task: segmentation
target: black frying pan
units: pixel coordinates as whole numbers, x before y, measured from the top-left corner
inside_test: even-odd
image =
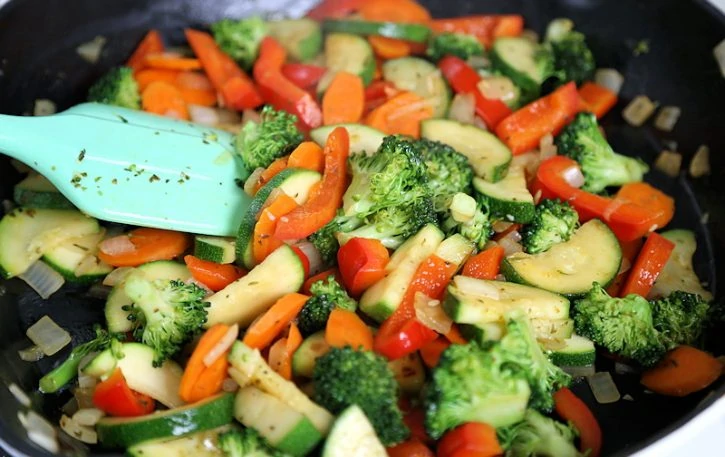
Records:
[[[523,13],[528,27],[541,33],[551,18],[568,17],[586,34],[600,66],[615,67],[626,76],[620,104],[605,120],[608,137],[617,151],[642,157],[651,163],[665,141],[675,140],[687,163],[700,143],[711,146],[712,176],[694,182],[683,176],[674,180],[652,171],[647,178],[677,199],[677,215],[671,226],[696,230],[699,246],[695,261],[698,274],[715,291],[725,272],[716,259],[725,259],[725,136],[722,132],[725,100],[725,82],[712,56],[712,48],[725,37],[725,18],[702,0],[433,0],[424,2],[436,17],[446,17],[477,13]],[[0,10],[0,112],[10,114],[30,113],[37,97],[54,100],[62,110],[82,100],[90,83],[112,66],[124,62],[145,31],[152,27],[161,29],[169,43],[181,43],[183,26],[199,26],[225,16],[243,16],[258,11],[302,12],[307,1],[281,0],[250,1],[234,0],[12,0]],[[91,324],[102,319],[102,302],[85,296],[85,289],[68,287],[44,302],[18,281],[0,283],[0,385],[15,382],[32,393],[41,374],[67,355],[67,351],[36,364],[22,362],[15,351],[27,345],[23,330],[46,313],[63,327],[72,331],[76,343],[91,337]],[[680,399],[644,394],[636,377],[614,376],[621,393],[630,395],[634,400],[598,406],[586,384],[580,383],[573,388],[593,408],[604,430],[604,455],[627,455],[648,445],[686,422],[725,393],[723,379],[709,390]],[[683,113],[673,133],[667,135],[650,127],[635,129],[625,125],[619,114],[627,100],[642,93],[664,104],[681,106]],[[0,444],[17,455],[48,455],[29,443],[17,417],[16,403],[4,387],[0,387]],[[109,38],[99,63],[90,66],[77,56],[74,47],[98,35]],[[33,403],[55,423],[68,394],[42,397],[37,393]],[[12,185],[20,179],[4,156],[0,155],[0,199],[11,198]],[[716,353],[725,353],[725,320],[719,319],[708,332],[707,348]],[[632,54],[636,42],[648,39],[651,52],[637,57]],[[598,369],[611,368],[611,362],[598,359]],[[702,214],[709,214],[709,222],[702,224]]]

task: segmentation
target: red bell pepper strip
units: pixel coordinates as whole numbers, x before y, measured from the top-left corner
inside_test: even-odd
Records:
[[[543,198],[558,198],[568,202],[577,210],[581,223],[594,218],[600,218],[612,229],[620,241],[631,241],[644,236],[669,222],[674,210],[674,203],[672,199],[660,191],[645,183],[637,183],[638,201],[631,197],[617,197],[613,199],[593,194],[571,186],[564,177],[572,167],[579,167],[575,161],[563,156],[555,156],[541,162],[531,189],[533,194],[540,192]],[[653,200],[658,204],[652,204]]]
[[[495,38],[506,36],[518,36],[522,33],[524,21],[522,16],[518,15],[477,15],[446,19],[435,19],[430,22],[429,26],[435,32],[440,33],[445,32],[469,34],[475,36],[484,46],[489,47],[492,45]]]
[[[479,279],[491,280],[495,279],[499,272],[500,265],[504,255],[504,249],[499,246],[493,246],[473,256],[466,261],[461,275]]]
[[[165,49],[161,36],[157,30],[153,29],[148,31],[126,63],[126,66],[132,68],[134,72],[138,71],[144,68],[146,64],[146,57],[151,54],[163,53]]]
[[[343,18],[357,11],[365,0],[323,0],[307,13],[306,17],[320,21],[329,18]]]
[[[282,70],[282,74],[289,80],[302,89],[307,90],[313,89],[328,70],[324,67],[309,64],[293,63],[288,63],[283,65]]]
[[[378,239],[354,238],[345,243],[337,252],[338,264],[345,288],[353,296],[358,296],[369,287],[385,276],[385,269],[389,260],[389,252]]]
[[[580,447],[580,452],[585,452],[589,451],[588,457],[598,457],[601,451],[602,439],[602,433],[599,425],[595,417],[585,403],[574,394],[569,389],[564,387],[558,390],[553,396],[555,404],[554,408],[556,412],[564,421],[572,423],[579,433]]]
[[[473,422],[468,422],[446,433],[438,443],[437,452],[437,457],[492,457],[502,455],[503,451],[498,441],[495,428],[485,423]]]
[[[454,56],[447,56],[439,61],[438,65],[443,75],[456,93],[466,94],[470,93],[474,95],[475,99],[476,114],[481,117],[489,128],[493,129],[504,119],[511,115],[511,111],[509,107],[499,99],[489,99],[484,96],[478,88],[478,83],[482,80],[477,72],[463,60]]]
[[[437,365],[441,355],[452,343],[444,336],[440,336],[420,348],[419,352],[424,363],[429,368],[433,368]]]
[[[636,294],[646,297],[670,257],[675,245],[673,242],[656,233],[652,232],[647,238],[620,292],[620,296],[624,297],[629,294]]]
[[[556,135],[581,109],[581,101],[574,83],[570,82],[551,93],[521,108],[500,122],[496,128],[496,134],[511,150],[514,155],[521,154],[537,147],[542,137],[548,134]]]
[[[262,104],[263,100],[254,84],[247,74],[237,65],[235,61],[221,50],[211,35],[207,33],[191,29],[186,29],[185,34],[188,42],[197,57],[201,62],[203,69],[215,88],[221,96],[225,106],[238,111],[255,108]]]
[[[401,92],[390,82],[380,80],[378,81],[373,81],[365,90],[365,113],[369,113],[369,112],[385,103],[388,100]]]
[[[153,399],[147,395],[141,394],[130,389],[120,368],[116,368],[109,378],[101,382],[96,387],[92,399],[94,405],[99,409],[112,416],[123,417],[134,417],[149,414],[155,410],[155,403]]]
[[[417,439],[411,439],[392,447],[386,448],[388,457],[435,457],[435,455],[427,446]]]
[[[319,105],[309,93],[298,87],[283,75],[282,71],[286,58],[286,51],[274,38],[267,36],[261,43],[258,58],[253,69],[254,78],[265,101],[279,110],[283,110],[296,115],[302,127],[307,130],[322,125],[322,115]]]
[[[309,259],[305,253],[298,247],[290,244],[290,247],[297,255],[301,262],[303,267],[305,277],[309,276],[310,272],[310,263]]]
[[[245,275],[247,271],[234,265],[228,264],[221,264],[200,259],[192,255],[185,255],[184,260],[193,278],[203,284],[214,292],[221,290],[231,283]]]
[[[410,438],[427,444],[431,444],[434,442],[427,433],[425,425],[425,410],[419,405],[413,405],[406,397],[401,397],[398,402],[398,406],[403,414],[403,421],[410,431]]]
[[[324,149],[325,157],[325,166],[322,178],[319,185],[313,190],[305,203],[286,215],[280,218],[275,229],[275,238],[282,240],[296,240],[305,238],[321,228],[335,217],[337,210],[342,205],[342,198],[347,186],[347,159],[349,155],[349,135],[345,128],[337,127],[329,135]]]
[[[592,82],[585,82],[579,89],[579,94],[583,102],[585,110],[593,113],[598,119],[602,117],[612,108],[616,105],[618,99],[617,94],[605,87]]]
[[[625,263],[631,267],[643,245],[644,239],[640,238],[626,242],[619,241],[622,254],[622,263]],[[623,272],[620,271],[612,282],[607,288],[606,290],[609,295],[613,297],[621,297],[620,292],[630,272],[631,268]]]
[[[416,318],[414,302],[416,293],[420,292],[432,298],[440,298],[458,268],[454,265],[450,264],[434,254],[429,257],[419,266],[407,290],[401,303],[391,316],[383,322],[375,338],[374,350],[392,360],[402,357],[417,350],[438,337],[438,333],[423,324]]]

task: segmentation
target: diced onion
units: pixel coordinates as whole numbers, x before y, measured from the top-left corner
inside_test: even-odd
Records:
[[[237,324],[233,324],[215,346],[207,353],[203,360],[204,365],[208,367],[214,364],[218,358],[224,355],[224,353],[228,351],[236,340],[239,332],[239,328]]]
[[[626,122],[633,126],[638,127],[642,126],[649,118],[653,114],[657,107],[657,104],[651,101],[647,96],[639,95],[632,100],[624,110],[622,114]]]
[[[73,394],[78,404],[79,409],[91,408],[96,407],[92,399],[95,388],[84,388],[78,387],[73,390]]]
[[[581,170],[578,166],[572,166],[565,170],[562,175],[563,179],[571,186],[576,188],[580,188],[584,185],[585,179]]]
[[[492,228],[495,233],[501,233],[509,229],[513,224],[512,222],[502,221],[500,220],[493,223]]]
[[[59,290],[65,284],[65,278],[56,271],[42,261],[35,261],[25,272],[18,276],[40,295],[44,299],[46,299]]]
[[[231,378],[227,378],[223,381],[222,386],[222,391],[227,392],[236,392],[239,388],[239,386],[235,380]]]
[[[256,187],[259,180],[261,176],[264,172],[266,168],[258,167],[252,172],[244,183],[243,189],[246,194],[250,196],[254,196]]]
[[[585,366],[562,366],[561,369],[570,375],[575,378],[586,377],[591,376],[595,374],[595,369],[594,365],[589,365]]]
[[[705,145],[701,145],[697,150],[692,159],[689,166],[689,172],[692,177],[697,178],[707,175],[711,172],[709,157],[709,147]]]
[[[241,120],[240,116],[235,112],[226,109],[209,107],[191,104],[188,105],[189,113],[192,122],[210,127],[214,127],[223,124],[238,124]]]
[[[22,406],[29,407],[31,406],[31,401],[29,397],[26,392],[15,383],[13,382],[8,385],[8,389],[10,392]]]
[[[722,75],[725,77],[725,38],[713,49],[713,53],[716,60],[719,66]]]
[[[105,37],[101,36],[97,36],[91,40],[80,45],[76,49],[76,51],[79,56],[91,64],[95,64],[99,59],[103,48],[107,41]]]
[[[624,76],[616,70],[611,68],[602,68],[595,71],[595,82],[600,85],[608,89],[618,95],[619,94],[624,83]]]
[[[73,438],[78,440],[87,444],[95,444],[99,441],[95,430],[87,426],[80,425],[73,419],[63,414],[60,421],[60,426],[63,431]]]
[[[459,94],[455,95],[451,103],[447,118],[465,124],[473,124],[475,119],[475,99],[473,93],[468,93],[464,94]]]
[[[548,134],[541,138],[539,145],[539,157],[541,161],[543,161],[553,156],[557,155],[558,150],[556,145],[554,143],[554,138],[552,134]]]
[[[33,345],[23,349],[19,350],[18,353],[19,357],[24,361],[29,362],[36,362],[41,359],[45,357],[45,355],[39,346]]]
[[[621,396],[609,372],[598,372],[593,375],[587,377],[587,380],[594,396],[598,403],[603,404],[613,403],[620,400]]]
[[[415,293],[414,302],[416,317],[421,323],[435,331],[442,334],[447,334],[450,330],[453,322],[443,309],[439,300],[435,300],[420,292]]]
[[[632,265],[630,260],[628,258],[624,257],[623,257],[621,262],[620,264],[620,268],[618,272],[618,274],[622,274],[630,270]]]
[[[27,329],[26,334],[31,341],[40,347],[41,350],[48,356],[54,355],[71,342],[71,338],[70,334],[59,326],[49,317],[45,315],[34,324]]]
[[[85,409],[80,409],[75,413],[73,414],[72,419],[80,425],[85,426],[94,426],[98,423],[101,418],[105,416],[105,413],[101,410],[97,408],[83,408]]]
[[[682,155],[677,152],[664,150],[658,155],[653,167],[671,177],[676,177],[680,172],[682,161]]]
[[[124,235],[126,234],[104,239],[99,245],[99,250],[105,254],[111,256],[115,256],[130,253],[136,251],[136,246],[133,244],[128,235]]]
[[[58,453],[59,449],[56,430],[47,420],[35,412],[31,410],[26,413],[18,412],[18,417],[21,423],[28,432],[28,438],[36,444],[41,447],[52,453]]]
[[[488,131],[488,127],[485,121],[479,116],[475,116],[474,120],[473,125],[481,129],[481,130]]]
[[[681,115],[681,109],[676,106],[663,106],[660,110],[655,120],[654,124],[657,129],[664,131],[671,132],[674,128],[678,120]]]
[[[551,41],[553,42],[558,41],[561,39],[574,28],[574,23],[571,19],[565,18],[556,18],[549,23],[547,27],[545,37],[546,41]]]
[[[36,99],[34,103],[33,116],[46,116],[54,114],[57,112],[57,108],[56,104],[52,101],[47,99]]]
[[[526,176],[530,178],[531,177],[535,176],[537,170],[541,162],[542,158],[542,154],[535,151],[530,151],[525,153],[517,155],[513,157],[511,163],[510,167],[522,167],[525,171]]]
[[[304,240],[295,245],[296,247],[300,249],[307,258],[309,263],[310,275],[314,275],[322,271],[323,267],[323,263],[322,258],[320,253],[313,243],[308,241]]]
[[[508,257],[508,256],[518,252],[522,252],[523,248],[520,242],[521,240],[521,236],[519,232],[515,230],[508,233],[498,241],[499,245],[504,248],[504,256]]]

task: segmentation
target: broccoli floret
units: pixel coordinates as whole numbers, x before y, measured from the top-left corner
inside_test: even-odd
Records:
[[[660,339],[668,350],[680,344],[693,344],[699,339],[705,322],[707,318],[710,304],[698,295],[681,291],[675,291],[668,296],[651,302],[654,327],[659,333]]]
[[[305,303],[300,312],[298,318],[298,326],[301,333],[305,336],[309,335],[325,328],[328,319],[331,312],[336,307],[350,311],[355,311],[357,307],[357,302],[349,296],[345,290],[337,281],[334,275],[330,275],[326,280],[320,280],[312,284],[310,290],[312,297]]]
[[[546,199],[540,202],[536,207],[534,219],[531,223],[525,225],[521,233],[523,246],[529,254],[534,254],[546,251],[554,245],[563,242],[568,241],[575,231],[578,225],[578,214],[569,203],[558,200]]]
[[[529,406],[541,411],[550,412],[554,405],[552,394],[561,387],[568,386],[572,378],[560,368],[552,363],[544,353],[538,343],[530,324],[528,316],[522,312],[514,312],[506,316],[506,334],[500,341],[499,346],[509,359],[510,363],[518,365],[528,380],[531,388],[531,397]]]
[[[262,40],[268,33],[268,27],[265,21],[258,16],[238,20],[224,19],[211,25],[211,29],[215,40],[222,50],[240,64],[243,68],[247,69],[251,68],[257,58],[260,45]]]
[[[54,369],[41,378],[39,382],[39,390],[46,394],[56,392],[65,386],[77,376],[79,364],[84,357],[90,353],[103,351],[110,347],[114,341],[122,341],[123,335],[112,334],[103,329],[99,326],[95,326],[96,337],[92,340],[74,347],[67,359]]]
[[[241,130],[235,140],[235,149],[246,166],[250,171],[260,167],[265,168],[276,159],[284,155],[302,142],[303,136],[296,126],[297,120],[296,116],[281,110],[277,111],[271,106],[267,105],[262,109],[260,122],[249,121]]]
[[[196,284],[189,284],[176,280],[148,280],[138,275],[131,275],[125,282],[124,290],[134,304],[123,308],[130,312],[129,319],[134,322],[134,338],[153,348],[156,354],[154,365],[158,366],[181,349],[182,345],[188,341],[201,331],[202,324],[206,323],[208,302],[203,302],[206,292]]]
[[[218,438],[219,446],[226,457],[291,457],[287,453],[277,450],[272,447],[252,428],[245,428],[241,430],[234,429],[221,433]]]
[[[382,443],[388,446],[404,441],[410,433],[404,422],[402,413],[398,406],[398,385],[386,359],[370,351],[356,351],[349,347],[343,348],[332,348],[329,352],[317,359],[313,373],[315,401],[335,414],[340,414],[346,407],[356,404],[363,410],[373,426]]]
[[[514,425],[497,430],[498,437],[502,447],[507,450],[506,456],[511,457],[578,457],[584,455],[579,453],[573,442],[577,435],[576,431],[571,427],[544,416],[535,410],[528,409],[524,421]]]
[[[324,265],[330,265],[335,263],[340,245],[336,237],[336,233],[340,230],[340,222],[336,219],[334,219],[307,238],[315,247],[320,254]]]
[[[554,64],[561,80],[565,82],[575,81],[578,85],[585,81],[592,79],[596,68],[594,56],[586,43],[586,37],[581,33],[573,30],[574,25],[572,21],[567,19],[556,19],[548,25],[546,36],[547,45],[551,47],[554,58]]]
[[[636,294],[630,294],[623,298],[610,297],[604,289],[598,284],[594,283],[592,289],[582,298],[576,301],[574,305],[576,312],[574,319],[577,334],[587,337],[610,352],[624,356],[634,360],[645,366],[653,366],[666,351],[654,326],[652,309],[648,301],[644,298]]]
[[[460,193],[455,195],[451,202],[447,213],[444,215],[441,227],[448,236],[458,233],[474,243],[478,249],[483,249],[493,232],[492,226],[492,222],[488,208],[483,202],[478,202],[467,194]]]
[[[431,192],[435,211],[439,213],[444,212],[448,209],[451,199],[457,193],[463,193],[470,194],[472,190],[472,182],[474,174],[467,157],[449,146],[442,143],[425,139],[421,139],[413,142],[421,156],[427,170],[427,186]]]
[[[118,106],[131,109],[141,109],[141,99],[138,85],[133,76],[133,70],[128,67],[119,67],[111,70],[95,82],[89,90],[87,98],[89,102],[95,102],[105,104]]]
[[[466,60],[472,56],[480,56],[484,55],[484,48],[480,41],[474,36],[468,34],[458,33],[451,33],[445,32],[434,37],[429,44],[426,53],[433,61],[437,61],[448,55],[452,55],[460,58]]]
[[[641,159],[628,157],[615,153],[602,134],[600,130],[595,116],[590,113],[578,113],[573,122],[566,126],[556,139],[558,153],[569,157],[577,161],[580,165],[585,181],[581,189],[598,194],[610,186],[620,186],[632,182],[642,181],[644,174],[650,169]]]

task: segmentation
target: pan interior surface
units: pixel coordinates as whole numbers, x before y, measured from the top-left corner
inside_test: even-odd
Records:
[[[710,146],[712,175],[694,180],[685,175],[672,179],[653,169],[646,179],[676,198],[677,214],[670,227],[695,230],[699,245],[694,262],[696,271],[713,292],[725,279],[718,259],[725,259],[725,158],[718,152],[725,151],[725,137],[722,133],[722,115],[725,98],[725,82],[712,55],[712,50],[725,36],[725,20],[703,2],[679,0],[630,0],[626,2],[609,0],[484,0],[448,1],[422,1],[436,18],[487,13],[515,13],[524,15],[528,27],[542,34],[547,23],[555,17],[570,17],[587,36],[600,67],[614,67],[626,76],[619,104],[603,121],[609,141],[619,153],[641,157],[651,165],[658,153],[675,141],[686,165],[701,144]],[[107,70],[125,60],[148,28],[157,28],[172,45],[182,43],[184,26],[202,26],[222,17],[240,17],[259,12],[272,15],[301,14],[312,1],[275,0],[242,2],[233,0],[119,0],[111,2],[88,0],[12,0],[0,10],[0,112],[7,114],[30,114],[36,99],[51,99],[61,110],[83,100],[90,84]],[[103,320],[103,301],[89,297],[85,288],[67,286],[48,300],[42,300],[18,280],[0,282],[0,384],[16,383],[28,392],[35,392],[39,376],[68,354],[69,349],[37,363],[22,362],[16,352],[29,345],[24,329],[46,314],[73,334],[74,341],[84,341],[91,337],[93,324]],[[675,428],[684,420],[725,392],[722,378],[716,388],[681,398],[667,398],[645,393],[634,376],[612,374],[622,395],[632,399],[605,405],[597,404],[585,382],[576,383],[573,390],[591,406],[604,431],[604,455],[627,455]],[[619,115],[628,101],[642,93],[664,105],[680,106],[683,113],[673,133],[660,132],[653,127],[632,128]],[[0,445],[26,455],[48,455],[29,443],[17,417],[16,402],[4,387],[0,390]],[[34,406],[55,423],[69,393],[56,395],[32,394]],[[12,198],[12,187],[21,178],[5,157],[0,155],[0,200]],[[96,65],[83,61],[76,52],[77,46],[100,35],[108,40]],[[707,331],[707,348],[716,353],[725,353],[725,339],[716,337],[725,333],[725,320],[720,320]],[[599,357],[597,369],[614,371],[613,362]],[[650,52],[636,56],[634,50],[645,39]]]

